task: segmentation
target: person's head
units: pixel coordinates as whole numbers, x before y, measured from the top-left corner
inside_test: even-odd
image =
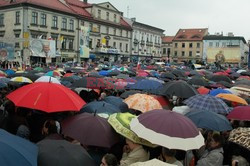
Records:
[[[249,166],[249,164],[247,160],[243,157],[241,156],[232,156],[232,165],[235,165],[236,161],[238,164],[238,166]]]
[[[130,150],[132,150],[141,145],[139,144],[138,144],[126,138],[126,143],[129,147]]]
[[[118,161],[116,157],[117,156],[115,156],[112,154],[105,154],[102,159],[101,164],[100,166],[118,166]]]
[[[222,147],[223,143],[223,138],[220,134],[216,133],[211,137],[211,139],[209,143],[209,149],[214,149]]]
[[[176,153],[176,150],[172,149],[170,149],[163,147],[162,149],[162,153],[163,157],[175,157]]]
[[[52,120],[49,120],[45,121],[45,122],[43,126],[42,133],[42,134],[46,136],[47,135],[57,133],[58,130],[57,129],[56,121]]]

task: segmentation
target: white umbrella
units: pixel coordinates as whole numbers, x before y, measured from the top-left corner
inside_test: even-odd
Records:
[[[246,70],[238,70],[237,73],[247,72],[246,71]]]
[[[176,106],[171,110],[174,112],[179,113],[183,115],[184,115],[191,111],[191,109],[187,106]]]
[[[160,160],[156,159],[154,159],[144,162],[138,162],[130,165],[133,166],[177,166],[175,165],[166,163]]]
[[[54,83],[61,84],[58,79],[55,78],[50,76],[43,76],[39,78],[34,82],[49,82]]]

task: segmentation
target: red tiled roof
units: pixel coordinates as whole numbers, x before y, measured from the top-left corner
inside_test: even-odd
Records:
[[[199,29],[179,29],[179,30],[173,40],[176,41],[198,41],[202,40],[204,36],[208,33],[208,29],[206,28],[201,28]]]
[[[81,2],[83,1],[77,0],[65,0],[67,3],[75,6],[82,7],[88,7],[92,6],[92,4]]]
[[[162,38],[162,42],[165,43],[171,43],[173,40],[175,36],[165,36],[163,37]]]
[[[121,26],[123,26],[132,30],[132,28],[121,16]]]
[[[79,15],[84,16],[82,17],[87,17],[91,18],[92,17],[90,13],[86,10],[84,8],[72,5],[70,5],[70,8]]]

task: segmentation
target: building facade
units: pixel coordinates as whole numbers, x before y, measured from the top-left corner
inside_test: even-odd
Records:
[[[74,62],[91,58],[103,58],[107,60],[116,60],[122,57],[128,58],[130,54],[131,36],[132,30],[130,25],[124,21],[121,12],[116,9],[111,3],[90,4],[76,0],[42,0],[29,0],[15,1],[7,0],[5,1],[0,1],[0,42],[5,42],[14,45],[14,60],[23,62],[27,64],[35,62],[52,62],[59,61],[63,62],[70,61]],[[53,40],[55,49],[54,56],[48,60],[48,55],[46,51],[44,42],[47,42]],[[36,50],[41,52],[39,54],[35,54]]]
[[[244,37],[229,35],[230,36],[216,35],[209,35],[204,37],[203,43],[204,47],[203,52],[203,60],[207,62],[208,63],[212,63],[220,61],[220,63],[237,64],[242,64],[247,63],[247,59],[248,51],[246,45],[247,44],[245,39],[244,38]]]
[[[176,62],[193,61],[194,63],[202,61],[203,45],[203,37],[207,35],[208,33],[208,29],[206,28],[203,28],[199,29],[179,29],[173,40],[173,61]]]
[[[173,60],[173,42],[174,36],[166,36],[162,37],[162,57],[164,60],[164,61],[168,62],[172,62]]]
[[[138,22],[137,22],[135,18],[131,18],[133,19],[126,19],[126,21],[132,26],[133,32],[132,30],[131,51],[131,61],[143,61],[149,59],[161,59],[162,57],[162,53],[161,49],[162,39],[163,33],[165,30]]]

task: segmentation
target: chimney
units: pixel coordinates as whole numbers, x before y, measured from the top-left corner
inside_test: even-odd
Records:
[[[83,0],[83,3],[88,3],[88,0]]]
[[[137,21],[136,20],[135,16],[134,18],[131,18],[132,23],[133,22]]]
[[[228,32],[228,36],[233,37],[234,36],[233,32]]]

